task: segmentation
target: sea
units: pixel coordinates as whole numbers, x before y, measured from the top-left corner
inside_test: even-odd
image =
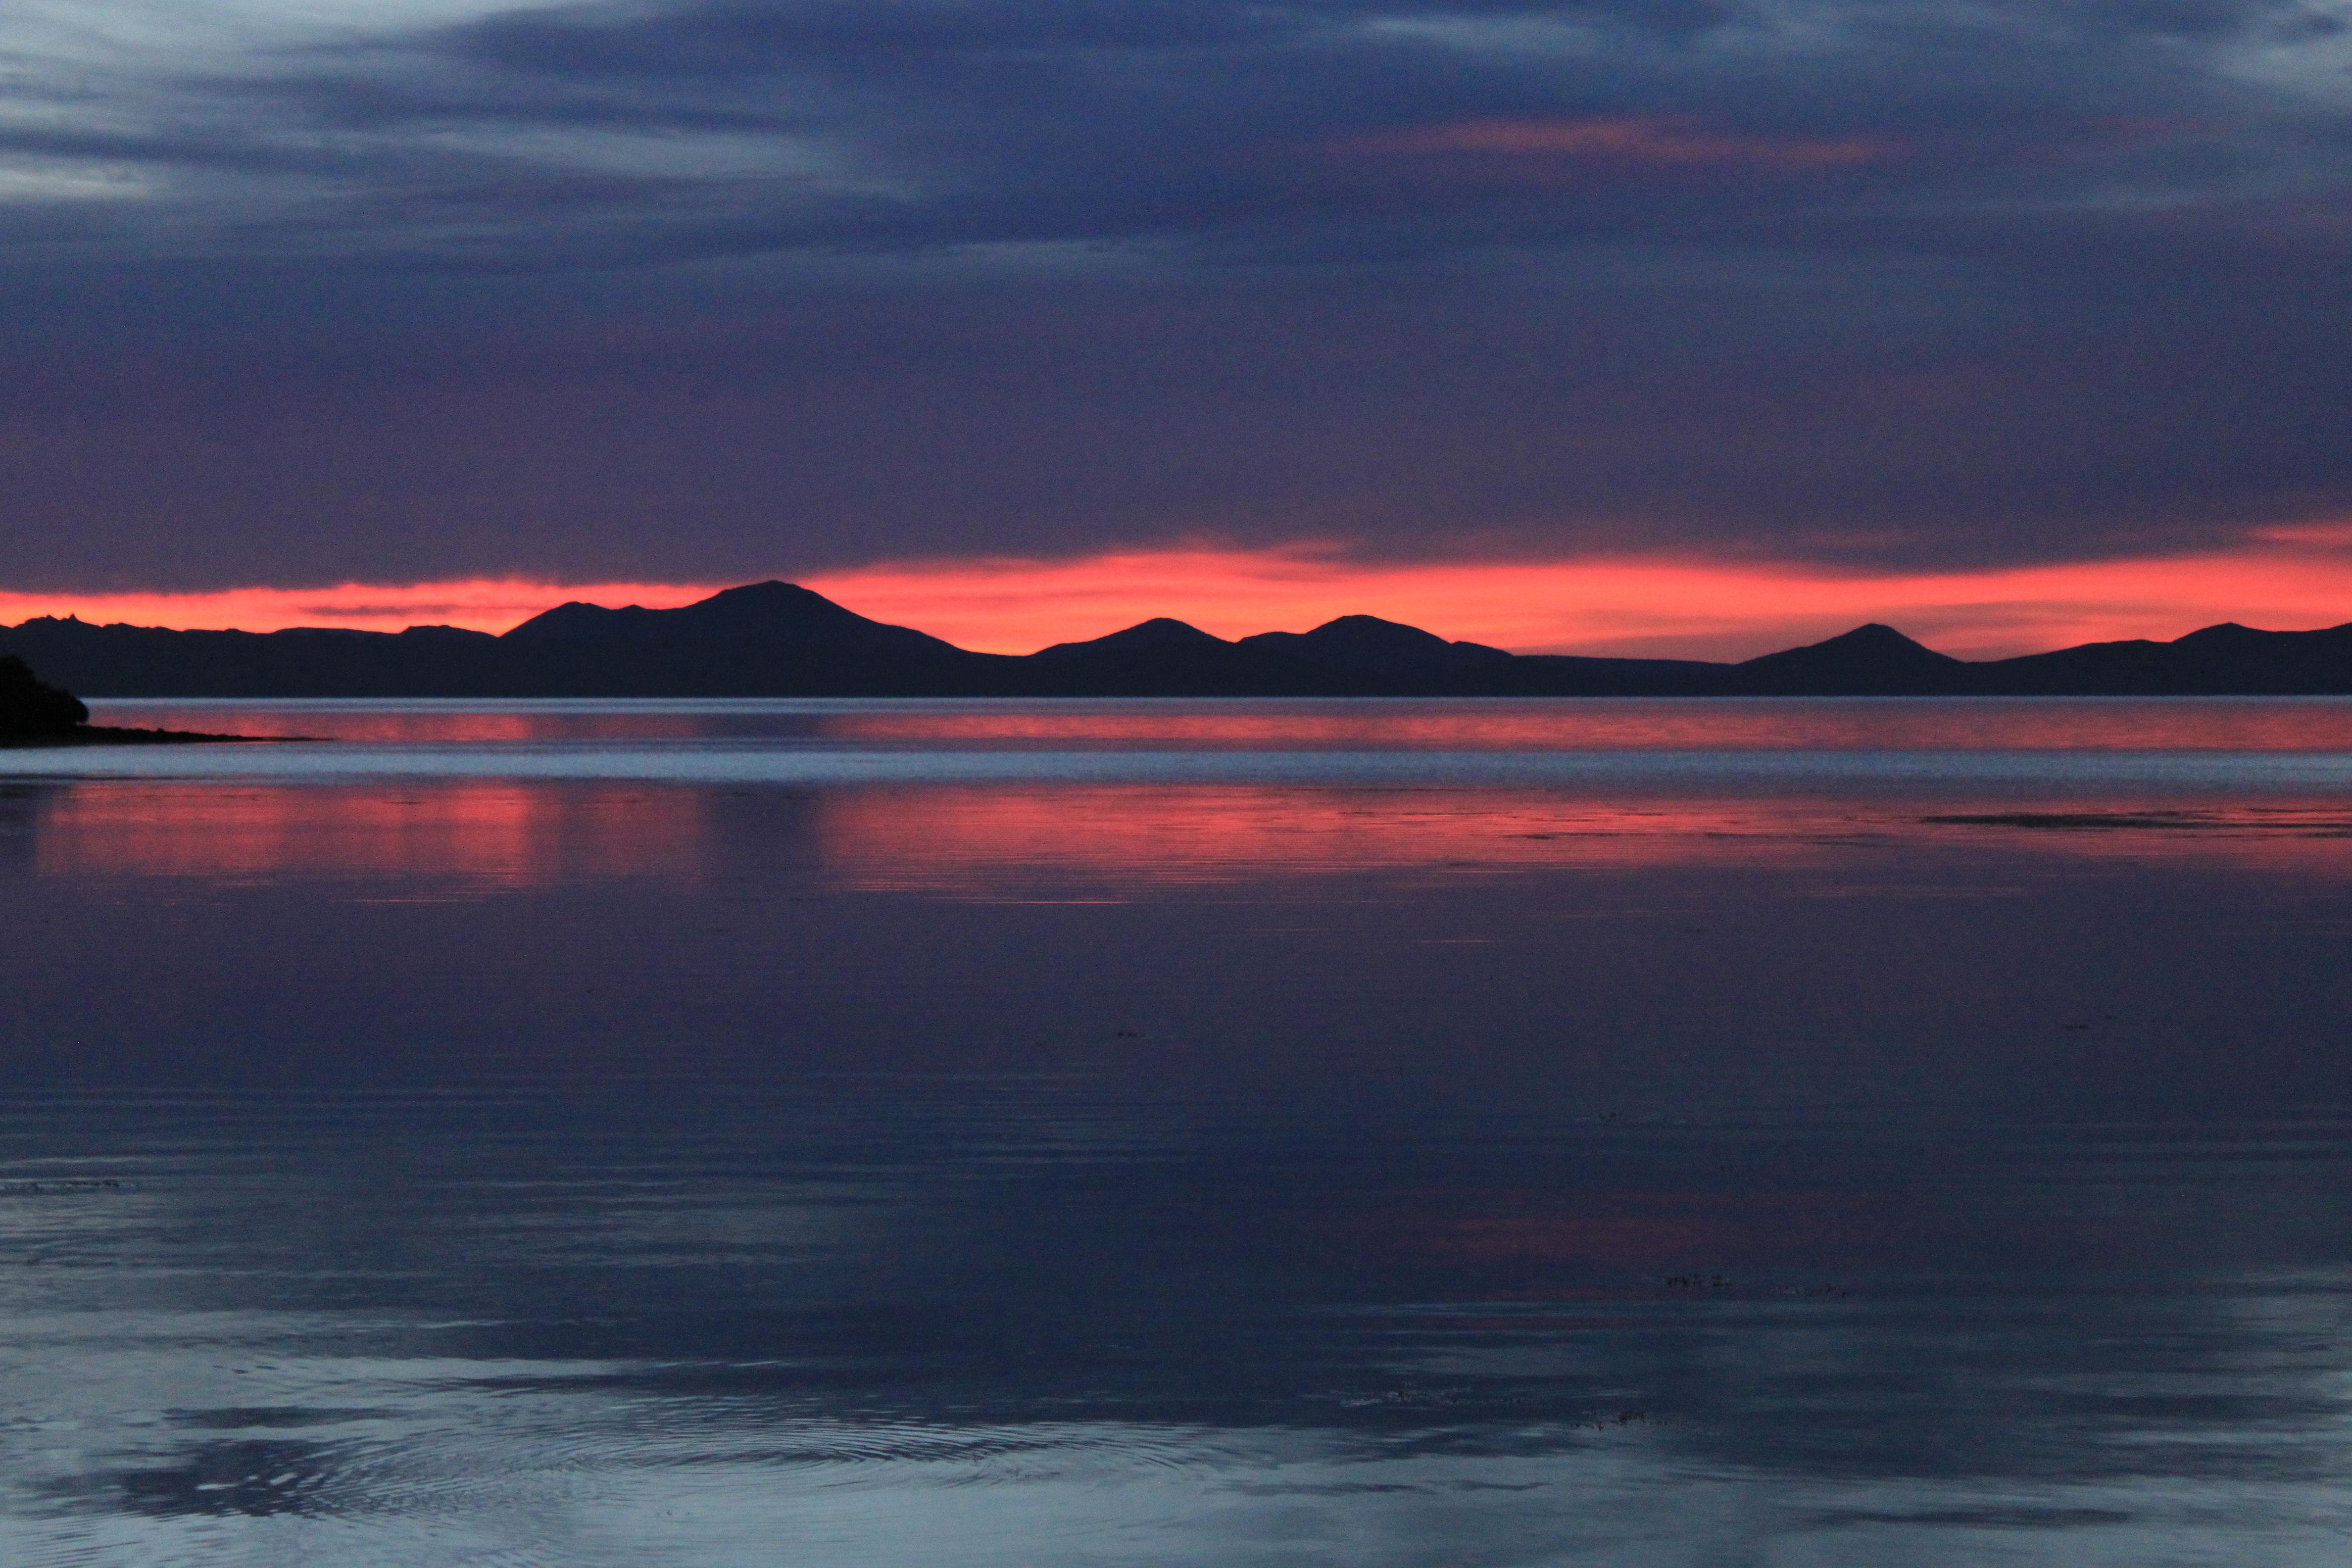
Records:
[[[0,751],[0,1563],[71,1565],[995,1568],[2341,1564],[2352,1528],[2352,700],[99,701],[97,721],[271,737],[266,743]]]

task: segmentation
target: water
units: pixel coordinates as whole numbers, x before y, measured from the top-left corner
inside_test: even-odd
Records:
[[[2315,702],[102,704],[102,721],[321,738],[267,746],[0,752],[0,924],[12,949],[0,1013],[0,1563],[730,1564],[2336,1563],[2352,1512],[2352,702]]]

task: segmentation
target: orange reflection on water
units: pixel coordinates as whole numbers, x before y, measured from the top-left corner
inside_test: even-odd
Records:
[[[705,823],[698,795],[691,791],[544,785],[504,781],[436,784],[417,787],[245,785],[112,782],[66,786],[41,802],[36,827],[35,868],[43,875],[169,877],[241,880],[319,878],[456,879],[494,887],[523,887],[568,877],[690,874],[701,859]]]
[[[93,721],[111,726],[163,729],[268,739],[421,744],[519,743],[570,740],[635,739],[691,733],[691,724],[680,720],[648,720],[629,712],[575,712],[522,708],[478,708],[425,703],[384,707],[283,702],[177,702],[167,700],[99,700],[93,705]]]
[[[100,723],[360,743],[467,744],[788,740],[799,743],[956,748],[1474,752],[1648,751],[2210,751],[2352,752],[2352,699],[1577,699],[1506,700],[871,700],[842,703],[772,700],[530,704],[364,704],[101,700],[94,710]]]
[[[1842,822],[1811,814],[1801,823],[1773,801],[1575,799],[1516,790],[1118,785],[1026,790],[983,786],[850,792],[826,799],[819,819],[824,860],[837,885],[981,897],[1017,894],[1044,879],[1107,885],[1215,883],[1256,877],[1380,870],[1496,871],[1574,865],[1640,866],[1747,855],[1797,858],[1820,852],[1810,829],[1835,832]]]
[[[805,866],[809,831],[829,887],[989,900],[1369,872],[1434,875],[1736,865],[1824,868],[1864,853],[1870,867],[1892,866],[1885,850],[2081,860],[2179,859],[2352,881],[2352,802],[2331,798],[2200,801],[1689,794],[1672,797],[1512,787],[1162,784],[879,786],[764,795],[713,815],[723,795],[692,786],[479,780],[338,785],[114,780],[61,785],[42,795],[34,811],[34,867],[45,875],[455,880],[483,888],[524,888],[585,877],[696,877],[718,862],[751,875],[782,836],[799,845],[789,864]],[[730,847],[725,832],[753,834]]]
[[[2331,700],[1636,700],[1547,699],[1543,700],[1310,703],[1148,704],[945,708],[882,706],[824,715],[823,734],[841,741],[1258,750],[1561,751],[1723,750],[1845,751],[2104,750],[2352,752],[2352,701]]]
[[[1039,789],[973,786],[845,792],[826,797],[818,816],[824,860],[835,887],[985,899],[1034,897],[1046,889],[1102,890],[1370,871],[1462,874],[1712,865],[1823,865],[1865,848],[1878,866],[1887,847],[2090,859],[2180,859],[2352,880],[2352,804],[2331,800],[2196,805],[2075,800],[2021,806],[2015,800],[1860,801],[1825,796],[1607,797],[1516,789],[1120,785]]]

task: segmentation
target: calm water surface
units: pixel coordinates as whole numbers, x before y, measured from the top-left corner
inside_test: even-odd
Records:
[[[101,721],[313,738],[262,746],[0,752],[0,1563],[152,1564],[2336,1564],[2352,1520],[2352,701],[100,704]]]

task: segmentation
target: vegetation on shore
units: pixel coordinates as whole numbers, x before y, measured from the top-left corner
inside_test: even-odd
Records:
[[[89,710],[73,694],[41,681],[23,658],[0,655],[0,740],[27,740],[68,737],[88,723]]]
[[[101,746],[243,741],[252,737],[152,729],[122,728],[89,724],[88,708],[72,693],[40,680],[24,658],[0,653],[0,747]]]

